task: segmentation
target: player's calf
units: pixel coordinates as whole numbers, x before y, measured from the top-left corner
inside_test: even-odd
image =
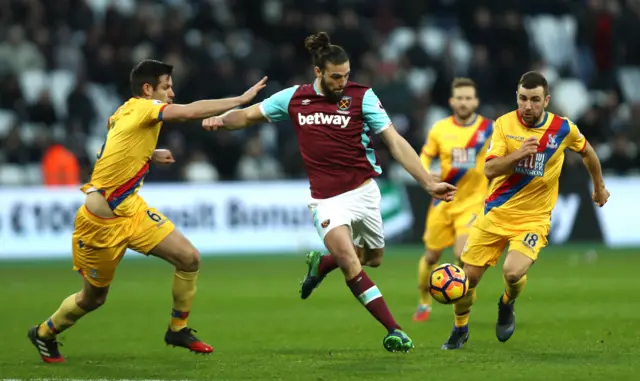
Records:
[[[515,301],[525,288],[527,281],[526,273],[533,263],[532,259],[519,251],[513,250],[508,253],[503,268],[503,273],[505,286],[505,290],[498,303],[498,316],[496,324],[496,336],[501,343],[508,341],[515,331],[516,326],[515,311]]]
[[[82,291],[68,297],[63,301],[58,309],[46,320],[39,325],[31,328],[28,333],[28,337],[39,353],[43,361],[49,363],[63,362],[64,358],[60,354],[58,349],[59,343],[56,339],[57,335],[74,325],[80,318],[104,304],[108,291],[108,287],[100,288],[92,286],[85,278]]]
[[[194,352],[206,354],[213,352],[213,348],[193,335],[194,330],[186,326],[197,290],[197,281],[199,273],[200,256],[199,252],[185,236],[179,230],[175,229],[151,250],[151,254],[167,261],[175,266],[172,288],[173,304],[170,316],[169,326],[165,334],[164,340],[167,345],[186,348]]]

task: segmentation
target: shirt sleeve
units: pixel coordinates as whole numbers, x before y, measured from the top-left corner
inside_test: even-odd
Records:
[[[289,119],[289,104],[294,94],[298,87],[298,85],[296,85],[282,90],[272,95],[268,98],[261,102],[259,107],[262,114],[265,118],[271,122],[276,122]]]
[[[365,123],[377,134],[381,133],[391,125],[391,121],[381,102],[372,89],[368,89],[364,94],[362,106],[362,110]]]
[[[143,102],[142,107],[142,125],[148,125],[153,124],[159,121],[162,122],[163,120],[163,111],[168,105],[168,104],[159,100],[151,100]]]
[[[568,121],[570,127],[568,143],[567,149],[568,147],[571,151],[578,152],[583,152],[587,144],[587,140],[576,125],[570,121]]]
[[[427,139],[422,149],[422,153],[432,158],[437,157],[439,153],[439,149],[437,135],[437,127],[433,126],[430,130],[428,134]]]
[[[506,140],[503,131],[501,119],[498,119],[493,126],[493,131],[489,145],[487,149],[485,157],[485,161],[488,161],[494,158],[498,157],[502,157],[506,155],[506,151],[507,147]]]

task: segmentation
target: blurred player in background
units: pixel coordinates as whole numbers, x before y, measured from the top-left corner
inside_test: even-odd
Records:
[[[290,87],[275,94],[260,104],[212,118],[204,122],[205,127],[212,128],[241,129],[253,124],[268,121],[276,122],[290,118],[294,125],[310,184],[311,196],[309,204],[315,226],[330,254],[309,253],[307,257],[308,272],[302,284],[301,295],[305,300],[328,273],[339,267],[343,272],[347,285],[353,294],[389,332],[382,341],[387,351],[409,351],[413,346],[412,341],[393,318],[379,289],[363,270],[362,265],[376,267],[381,264],[384,248],[383,226],[380,210],[381,193],[374,179],[381,173],[371,141],[370,132],[377,133],[388,146],[393,156],[433,197],[450,201],[456,188],[446,183],[436,183],[422,166],[418,156],[406,140],[397,133],[381,103],[371,88],[349,81],[350,65],[348,55],[341,47],[331,44],[328,34],[322,32],[306,37],[305,45],[312,55],[316,78],[314,83]]]
[[[164,338],[166,344],[185,348],[198,353],[211,353],[214,348],[196,338],[187,326],[187,321],[195,294],[200,260],[199,252],[164,215],[154,208],[150,208],[138,194],[152,161],[158,164],[167,164],[175,162],[169,150],[156,150],[159,133],[164,121],[201,120],[250,102],[265,85],[266,77],[239,97],[217,100],[203,100],[184,105],[173,104],[174,94],[171,77],[173,66],[157,61],[147,60],[138,64],[132,71],[130,77],[133,96],[109,118],[107,138],[98,155],[90,182],[81,188],[86,195],[85,204],[77,211],[72,241],[73,267],[84,277],[82,290],[66,298],[56,312],[42,323],[29,330],[28,336],[45,362],[54,363],[65,361],[59,351],[56,336],[70,327],[83,316],[101,306],[105,301],[117,266],[127,249],[162,258],[175,266],[172,290],[173,306],[169,325]]]
[[[430,315],[432,298],[429,289],[429,276],[438,263],[444,249],[453,246],[454,254],[458,262],[472,224],[482,210],[488,182],[484,174],[484,154],[493,130],[493,121],[475,113],[479,103],[475,81],[467,78],[456,78],[452,84],[451,97],[449,101],[453,115],[438,122],[430,129],[427,140],[420,155],[424,168],[429,170],[433,159],[440,158],[440,171],[432,174],[440,176],[444,181],[457,187],[456,200],[446,204],[438,200],[433,200],[429,210],[423,240],[426,248],[425,255],[420,259],[418,279],[420,298],[418,307],[413,317],[413,321],[427,321]]]
[[[508,251],[503,267],[505,290],[498,300],[498,317],[496,325],[496,336],[501,343],[507,341],[515,331],[514,302],[523,290],[527,280],[527,272],[537,259],[541,249],[546,246],[551,214],[557,200],[559,179],[564,159],[564,152],[566,148],[580,153],[593,182],[593,201],[601,208],[607,201],[610,195],[604,184],[599,160],[594,150],[576,126],[569,120],[546,111],[550,98],[546,79],[537,72],[524,73],[518,83],[517,92],[518,109],[502,116],[496,122],[490,145],[487,151],[484,171],[491,183],[483,212],[475,222],[461,257],[469,282],[469,292],[454,305],[455,321],[453,330],[443,349],[460,349],[469,338],[468,325],[470,309],[475,300],[477,285],[487,268],[496,264],[507,246]]]

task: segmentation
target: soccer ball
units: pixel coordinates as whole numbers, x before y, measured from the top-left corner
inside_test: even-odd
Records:
[[[464,297],[468,290],[468,279],[466,274],[463,269],[455,265],[449,264],[443,264],[432,271],[430,275],[430,286],[429,291],[434,299],[443,304],[451,304]]]

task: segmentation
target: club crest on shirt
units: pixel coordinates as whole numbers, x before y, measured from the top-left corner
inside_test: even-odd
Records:
[[[477,143],[483,143],[487,140],[486,136],[485,131],[478,131],[477,138]]]
[[[352,97],[350,96],[343,96],[341,100],[338,101],[337,105],[339,110],[344,111],[346,111],[351,107],[352,103]]]
[[[548,140],[546,148],[554,149],[558,148],[558,145],[556,141],[557,135],[550,134]]]
[[[326,220],[321,223],[321,227],[323,228],[327,228],[328,227],[330,223],[330,219],[328,219]]]

